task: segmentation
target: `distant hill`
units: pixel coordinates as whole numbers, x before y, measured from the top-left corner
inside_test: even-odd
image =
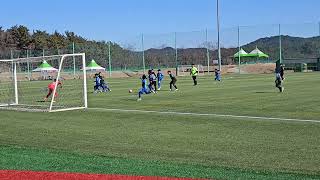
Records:
[[[320,57],[320,36],[308,38],[295,37],[287,36],[282,36],[282,56],[285,58],[301,58],[316,57]],[[261,50],[269,55],[270,55],[271,59],[279,59],[279,36],[273,36],[275,37],[262,38],[248,44],[243,47],[246,50],[253,50],[256,46]]]
[[[320,57],[320,36],[316,37],[306,38],[286,36],[282,36],[282,54],[283,58],[309,58]],[[257,47],[262,51],[268,54],[272,60],[279,60],[279,36],[274,36],[272,37],[268,37],[262,38],[250,43],[246,44],[242,48],[248,52],[248,53]],[[193,63],[206,65],[207,61],[207,50],[204,48],[188,48],[186,49],[178,49],[178,64],[189,64]],[[160,64],[160,62],[167,64],[171,64],[167,62],[174,64],[173,60],[175,56],[175,49],[168,47],[163,49],[150,49],[146,51],[146,59],[152,64]],[[229,64],[233,62],[232,57],[237,51],[238,53],[238,48],[222,48],[221,53],[223,61],[223,64]],[[217,50],[210,50],[210,61],[217,59],[218,55]]]

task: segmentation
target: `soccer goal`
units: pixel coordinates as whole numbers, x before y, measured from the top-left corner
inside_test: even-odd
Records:
[[[178,68],[178,75],[181,76],[189,76],[191,71],[192,65],[179,65]],[[198,71],[198,75],[202,76],[205,75],[205,71],[206,71],[204,66],[202,65],[195,65],[196,68],[197,66]]]
[[[0,109],[8,109],[22,111],[37,111],[54,112],[88,108],[87,95],[87,85],[85,53],[80,54],[69,54],[49,56],[22,58],[16,59],[0,60]]]

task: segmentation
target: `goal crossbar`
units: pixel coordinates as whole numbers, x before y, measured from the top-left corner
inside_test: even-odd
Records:
[[[76,53],[74,54],[69,54],[57,55],[47,56],[43,56],[23,58],[7,59],[0,59],[0,62],[15,62],[24,63],[35,60],[41,59],[45,59],[49,60],[52,59],[61,58],[77,56],[82,56],[86,54],[84,53]]]

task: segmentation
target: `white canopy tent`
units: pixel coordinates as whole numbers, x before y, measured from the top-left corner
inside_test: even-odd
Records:
[[[44,60],[41,64],[40,66],[33,70],[31,71],[34,72],[39,72],[42,80],[54,79],[53,78],[55,75],[56,77],[56,73],[58,72],[58,69],[51,66],[48,62]]]
[[[89,71],[105,71],[105,68],[102,67],[96,63],[94,59],[89,63],[90,64],[86,66],[86,70]]]
[[[53,67],[48,63],[46,62],[48,61],[43,61],[40,66],[33,70],[33,72],[56,72],[59,70]]]

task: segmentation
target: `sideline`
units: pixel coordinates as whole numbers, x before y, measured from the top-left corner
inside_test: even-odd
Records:
[[[320,120],[315,120],[299,119],[283,118],[269,117],[249,116],[235,115],[217,114],[197,113],[177,112],[170,112],[156,111],[136,110],[117,109],[97,108],[88,108],[88,110],[99,111],[109,111],[120,112],[129,113],[133,112],[140,113],[153,113],[160,114],[175,115],[194,116],[204,116],[221,117],[225,117],[237,119],[241,119],[246,118],[246,119],[265,120],[271,120],[282,121],[301,122],[320,123]]]

